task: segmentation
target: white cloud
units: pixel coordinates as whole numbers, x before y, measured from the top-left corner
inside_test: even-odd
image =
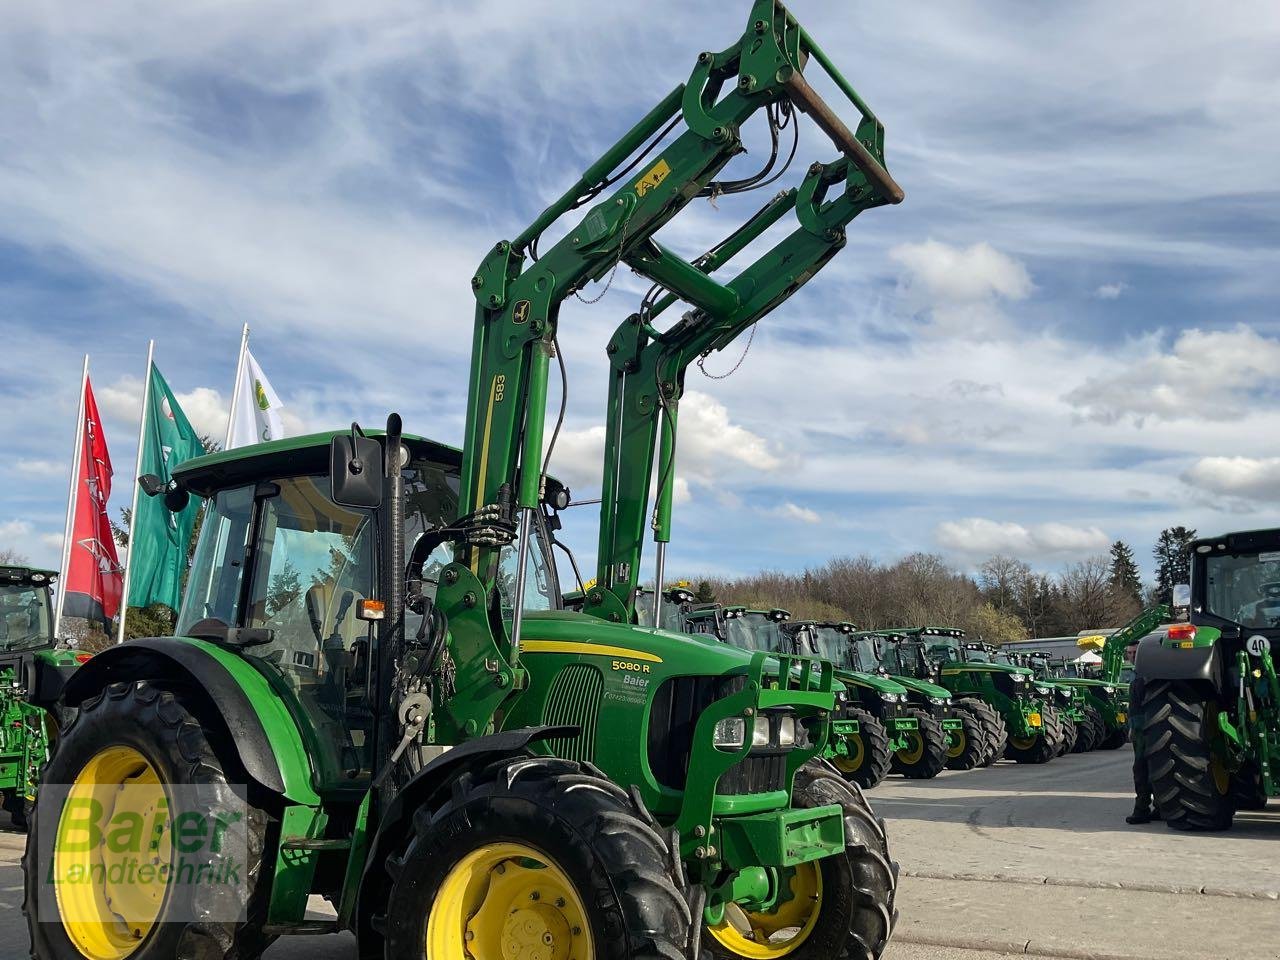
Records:
[[[1187,484],[1202,491],[1219,496],[1263,503],[1280,502],[1280,457],[1254,458],[1239,456],[1200,457],[1181,477]]]
[[[37,458],[20,458],[14,463],[13,468],[17,473],[30,477],[67,477],[68,463],[49,459]]]
[[[1018,523],[971,516],[960,520],[940,522],[935,532],[937,543],[944,548],[961,553],[982,556],[1001,553],[1022,557],[1039,557],[1049,554],[1085,555],[1105,550],[1111,542],[1107,535],[1097,527],[1082,527],[1053,522],[1027,526]]]
[[[1064,398],[1091,420],[1107,424],[1131,417],[1140,427],[1147,418],[1168,420],[1185,419],[1220,421],[1237,419],[1277,394],[1275,371],[1280,368],[1280,340],[1263,335],[1243,323],[1227,331],[1188,329],[1178,335],[1170,352],[1164,352],[1154,338],[1140,342],[1119,375],[1092,376]]]
[[[29,522],[22,520],[11,520],[0,523],[0,546],[23,552],[25,542],[30,540],[33,534],[33,527]]]
[[[819,524],[822,520],[821,515],[812,509],[800,506],[792,502],[786,502],[769,512],[783,519],[801,522],[809,524]]]
[[[989,243],[979,242],[963,248],[930,239],[923,242],[901,244],[889,250],[889,259],[904,268],[901,288],[909,303],[929,314],[934,333],[960,334],[985,337],[1008,332],[1009,322],[998,306],[1001,301],[1018,301],[1026,299],[1034,289],[1030,274],[1021,262],[993,248]]]
[[[1104,300],[1113,300],[1117,299],[1124,293],[1127,288],[1127,284],[1123,282],[1111,282],[1100,285],[1094,292],[1095,299]]]

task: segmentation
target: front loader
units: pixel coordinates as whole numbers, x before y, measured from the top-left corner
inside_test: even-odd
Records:
[[[57,737],[60,724],[56,705],[65,681],[90,655],[71,650],[58,649],[53,632],[52,591],[58,575],[53,571],[12,565],[0,567],[0,803],[16,828],[25,829],[36,798],[40,767],[47,761],[51,742]]]
[[[880,957],[893,927],[896,879],[881,826],[858,791],[819,760],[835,705],[833,670],[818,660],[744,651],[634,624],[638,569],[657,435],[661,433],[660,544],[669,530],[675,415],[687,363],[725,346],[788,298],[845,245],[845,227],[862,212],[903,198],[883,164],[883,126],[780,2],[757,0],[739,42],[700,56],[688,83],[678,87],[517,238],[495,245],[471,281],[477,304],[463,451],[405,436],[394,414],[381,435],[352,430],[227,451],[184,463],[162,495],[173,510],[199,496],[207,509],[175,637],[133,640],[98,655],[68,683],[64,700],[80,712],[54,748],[24,861],[32,953],[40,960],[250,960],[278,936],[352,930],[362,957],[474,960],[719,957]],[[568,493],[547,475],[547,398],[561,301],[624,265],[653,281],[654,292],[607,346],[612,369],[598,574],[576,611],[566,610],[550,553]],[[811,167],[723,242],[690,263],[659,243],[654,234],[693,199],[746,191],[769,178],[717,179],[742,148],[741,125],[760,113],[776,143],[806,113],[841,154]],[[150,875],[223,862],[239,850],[236,884],[118,882],[133,867]],[[725,284],[710,275],[792,214],[793,229]],[[852,131],[808,83],[804,70],[824,72],[861,117]],[[95,844],[100,816],[158,829]],[[328,898],[337,917],[318,921],[305,912],[311,894]],[[664,331],[652,321],[676,300],[692,308]],[[188,818],[159,816],[174,797],[198,800]],[[583,216],[539,249],[542,236],[578,207]]]
[[[1280,793],[1280,688],[1275,663],[1280,651],[1280,529],[1273,528],[1200,539],[1189,544],[1191,584],[1175,591],[1175,606],[1189,605],[1189,621],[1171,624],[1164,633],[1149,634],[1139,644],[1134,662],[1135,682],[1145,687],[1142,703],[1133,705],[1142,722],[1142,746],[1158,811],[1170,828],[1191,831],[1228,829],[1238,810],[1259,810]],[[1188,605],[1177,594],[1189,591]]]

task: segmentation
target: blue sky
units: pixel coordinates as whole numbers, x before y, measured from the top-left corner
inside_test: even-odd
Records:
[[[1259,0],[1204,11],[1202,3],[846,2],[798,0],[791,7],[886,123],[888,162],[909,196],[901,207],[871,211],[852,224],[849,247],[808,287],[764,322],[740,371],[723,382],[689,373],[672,573],[794,569],[840,554],[939,551],[965,567],[994,551],[1013,552],[1050,571],[1127,538],[1145,563],[1159,528],[1176,522],[1212,531],[1280,523],[1280,432],[1275,371],[1280,368],[1280,57],[1280,10]],[[0,423],[0,543],[48,564],[58,557],[80,358],[87,347],[117,471],[115,507],[126,505],[146,340],[157,338],[157,362],[199,427],[221,434],[241,323],[299,432],[402,413],[410,429],[456,443],[461,436],[473,269],[493,241],[514,235],[690,69],[699,50],[724,48],[740,33],[749,4],[653,2],[614,9],[584,1],[455,4],[379,0],[353,4],[268,0],[176,3],[19,4],[0,27],[0,388],[8,414]],[[568,424],[554,467],[585,497],[597,491],[608,334],[636,304],[643,285],[624,271],[600,304],[565,306],[560,328],[571,380]],[[663,237],[689,255],[730,230],[758,200],[696,204]],[[571,536],[589,565],[596,515],[586,508],[572,516]],[[819,136],[805,135],[800,161],[830,156]],[[713,373],[733,366],[738,345],[706,363]],[[758,148],[733,169],[753,170]]]

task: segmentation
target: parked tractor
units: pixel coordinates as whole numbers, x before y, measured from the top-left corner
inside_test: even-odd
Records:
[[[1086,753],[1096,748],[1105,734],[1105,726],[1097,707],[1093,705],[1086,687],[1072,676],[1063,658],[1055,658],[1045,651],[1034,651],[1016,655],[1015,663],[1032,670],[1036,679],[1037,691],[1043,699],[1052,698],[1057,707],[1064,734],[1061,753]]]
[[[36,798],[40,767],[47,761],[51,742],[57,736],[59,725],[56,705],[64,683],[79,665],[89,659],[88,654],[58,649],[53,634],[52,591],[58,575],[53,571],[17,566],[1,566],[0,571],[0,802],[16,828],[25,829]]]
[[[1280,529],[1266,529],[1200,539],[1189,544],[1191,584],[1175,593],[1175,607],[1189,598],[1189,621],[1171,624],[1164,634],[1147,635],[1139,644],[1134,665],[1137,683],[1145,687],[1142,704],[1135,704],[1143,721],[1143,747],[1158,810],[1169,827],[1180,830],[1218,830],[1230,828],[1237,810],[1259,810],[1280,793],[1280,686],[1274,662],[1280,651]]]
[[[1062,730],[1053,704],[1041,700],[1034,690],[1034,676],[1029,669],[1005,663],[995,663],[986,643],[966,640],[964,632],[956,628],[926,627],[901,631],[925,640],[929,657],[938,665],[942,684],[956,695],[968,695],[984,701],[997,713],[1001,729],[998,734],[996,758],[1004,757],[1020,763],[1046,763],[1058,755],[1061,747]]]
[[[812,39],[777,0],[756,0],[742,38],[722,52],[701,53],[692,74],[515,239],[494,246],[470,282],[477,300],[463,451],[404,435],[395,414],[384,432],[325,434],[236,449],[183,463],[170,484],[146,483],[174,511],[199,496],[206,510],[175,637],[133,640],[98,655],[68,682],[64,699],[80,713],[57,742],[44,776],[63,791],[38,803],[24,862],[30,937],[38,960],[249,960],[279,936],[352,930],[363,957],[475,960],[503,957],[623,958],[880,957],[894,928],[896,876],[882,827],[858,790],[820,760],[835,705],[833,669],[819,660],[743,650],[634,624],[640,562],[657,454],[657,584],[669,533],[676,417],[687,365],[729,345],[808,281],[846,244],[846,227],[859,213],[903,199],[884,166],[883,126]],[[611,374],[596,577],[577,611],[565,610],[551,549],[569,494],[548,476],[547,399],[562,301],[625,265],[655,284],[638,312],[620,324],[607,346]],[[695,198],[740,193],[769,181],[782,151],[752,178],[716,179],[742,148],[741,126],[759,113],[776,145],[806,113],[839,150],[692,263],[660,244],[654,235]],[[144,849],[160,877],[187,847],[246,850],[238,885],[115,883],[128,852],[83,840],[85,810],[150,823],[162,798],[194,792],[218,829],[196,838],[161,816]],[[727,283],[711,275],[793,213],[796,225]],[[852,131],[806,81],[804,69],[822,71],[861,116]],[[305,914],[310,895],[329,899],[337,919],[316,921]],[[663,330],[655,319],[675,301],[690,308]],[[547,230],[581,207],[568,229]]]

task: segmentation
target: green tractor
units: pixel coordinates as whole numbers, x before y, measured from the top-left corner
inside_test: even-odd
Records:
[[[1037,693],[1043,700],[1051,700],[1056,705],[1063,732],[1060,754],[1089,752],[1097,746],[1104,730],[1100,715],[1090,703],[1086,690],[1075,682],[1069,673],[1065,661],[1043,651],[1033,651],[1019,654],[1010,661],[1033,671]]]
[[[1002,757],[1021,763],[1039,764],[1048,762],[1059,755],[1063,735],[1056,708],[1036,695],[1033,671],[1012,664],[995,662],[988,644],[977,641],[966,641],[964,632],[956,628],[927,627],[901,631],[925,640],[929,658],[939,666],[940,682],[956,695],[963,695],[982,700],[994,710],[998,716],[997,749],[991,762]]]
[[[403,435],[398,415],[376,436],[358,428],[227,451],[183,463],[171,484],[145,483],[175,511],[197,496],[206,510],[175,637],[132,640],[99,654],[68,682],[63,698],[79,711],[52,752],[24,857],[28,927],[37,960],[250,960],[279,936],[352,930],[362,957],[474,960],[543,956],[565,960],[881,956],[894,926],[896,879],[883,828],[858,790],[820,759],[836,703],[831,665],[810,659],[742,650],[636,624],[636,594],[657,454],[657,584],[670,532],[676,416],[688,365],[727,346],[806,283],[846,244],[846,226],[862,212],[903,198],[883,164],[883,127],[812,39],[777,0],[756,0],[742,38],[724,51],[700,54],[694,72],[513,241],[496,244],[471,280],[477,303],[463,451]],[[568,493],[548,476],[547,403],[562,301],[624,265],[654,282],[653,292],[609,339],[610,382],[595,583],[579,585],[582,611],[566,610],[551,552]],[[805,113],[840,150],[692,263],[658,243],[654,235],[696,197],[744,191],[769,179],[717,180],[726,163],[743,152],[741,125],[760,113],[777,143]],[[852,131],[804,79],[804,68],[824,72],[861,117]],[[712,275],[749,246],[758,258],[723,284]],[[796,224],[762,252],[754,242],[792,213]],[[167,883],[202,865],[225,882]],[[306,916],[312,894],[333,904],[334,920]],[[653,324],[676,301],[691,307],[664,330]],[[579,207],[578,219],[538,247],[545,232]],[[221,867],[239,850],[235,884]]]
[[[1190,622],[1172,623],[1165,632],[1146,636],[1139,644],[1134,662],[1135,684],[1142,686],[1141,704],[1134,704],[1143,720],[1142,745],[1158,810],[1169,827],[1183,831],[1229,829],[1238,810],[1259,810],[1280,793],[1280,687],[1274,662],[1280,653],[1280,529],[1235,532],[1189,543],[1191,584],[1174,590],[1174,607],[1188,606]]]
[[[1005,728],[997,712],[983,700],[969,695],[953,696],[953,692],[941,684],[941,667],[929,657],[926,643],[919,636],[900,631],[886,630],[875,632],[882,641],[882,663],[889,673],[901,682],[908,678],[933,690],[941,690],[951,701],[951,709],[960,723],[959,731],[952,730],[948,744],[947,767],[954,770],[967,770],[990,765],[998,759]]]
[[[881,778],[891,771],[911,779],[931,779],[945,767],[949,737],[943,726],[942,706],[933,704],[905,679],[890,677],[880,664],[878,646],[851,623],[807,621],[795,624],[793,631],[802,653],[814,653],[833,662],[837,668],[837,675],[856,695],[857,705],[853,715],[865,732],[860,753]]]
[[[895,754],[894,770],[909,778],[928,779],[945,769],[969,769],[981,763],[982,724],[969,705],[957,703],[946,688],[924,677],[930,675],[910,660],[919,654],[910,645],[904,635],[861,631],[852,635],[860,664],[870,666],[874,661],[879,672],[905,687],[914,710],[928,715],[941,729],[943,738],[941,758],[934,756],[927,761],[913,749],[905,754],[901,751]],[[934,753],[937,748],[931,747],[926,753]]]
[[[67,678],[90,656],[76,651],[57,649],[53,633],[52,590],[58,575],[53,571],[17,566],[0,566],[0,802],[16,828],[25,830],[36,796],[40,767],[48,760],[50,745],[59,732],[57,702]]]

